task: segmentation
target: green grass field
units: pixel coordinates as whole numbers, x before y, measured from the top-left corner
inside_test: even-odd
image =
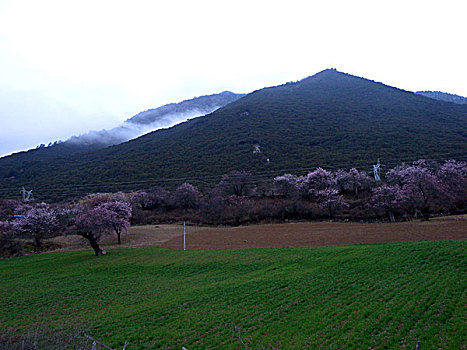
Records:
[[[127,349],[167,348],[180,349],[182,345],[189,349],[223,348],[227,349],[252,348],[321,348],[325,349],[414,348],[419,339],[421,349],[461,349],[467,347],[466,304],[466,241],[433,241],[423,242],[304,248],[226,250],[200,250],[182,251],[156,248],[114,249],[106,256],[96,258],[91,251],[45,254],[0,260],[0,327],[14,333],[24,334],[38,327],[53,329],[78,326],[86,328],[90,335],[115,348],[122,348],[125,341],[131,343]]]

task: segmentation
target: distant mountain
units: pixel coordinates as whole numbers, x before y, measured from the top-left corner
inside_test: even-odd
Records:
[[[450,102],[458,104],[467,104],[467,98],[462,96],[436,91],[417,91],[416,94],[423,95],[423,96],[442,101]]]
[[[166,128],[187,120],[193,118],[208,114],[223,106],[236,100],[245,95],[243,94],[237,94],[227,91],[221,93],[203,96],[183,101],[179,103],[172,103],[157,108],[144,111],[126,120],[122,125],[108,130],[92,131],[82,135],[72,137],[64,142],[81,147],[86,151],[91,149],[95,150],[124,142],[142,135],[148,132],[162,128]]]
[[[70,156],[55,160],[30,163],[13,163],[0,158],[0,185],[6,192],[15,194],[22,185],[34,189],[37,198],[60,198],[74,194],[101,191],[130,190],[159,185],[176,185],[186,181],[201,186],[218,182],[221,175],[235,169],[252,171],[260,180],[287,172],[299,173],[318,165],[331,169],[356,167],[369,171],[378,157],[387,168],[403,161],[411,161],[420,158],[442,159],[453,158],[465,160],[467,152],[467,106],[439,101],[334,70],[326,70],[301,81],[255,91],[205,116],[193,119],[170,128],[156,131],[125,143],[99,150]]]
[[[160,128],[166,128],[195,117],[211,113],[217,109],[242,97],[245,94],[237,94],[227,91],[221,93],[197,97],[177,103],[172,103],[153,109],[142,112],[128,119],[121,125],[108,130],[92,131],[78,136],[74,136],[65,141],[60,141],[51,143],[47,146],[41,145],[34,149],[4,157],[9,160],[3,162],[10,163],[10,162],[20,167],[22,162],[30,162],[50,160],[61,157],[84,152],[93,151],[124,142]]]
[[[143,125],[154,125],[154,123],[167,125],[173,121],[175,116],[179,116],[176,120],[187,120],[186,115],[205,115],[210,113],[221,107],[226,105],[244,96],[244,94],[236,94],[229,91],[225,91],[219,94],[203,96],[183,101],[179,103],[171,103],[158,108],[148,110],[137,114],[126,121],[128,123]]]

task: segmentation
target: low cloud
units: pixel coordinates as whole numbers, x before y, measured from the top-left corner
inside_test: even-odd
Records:
[[[114,145],[136,138],[152,131],[173,126],[189,119],[201,116],[212,112],[221,106],[203,110],[195,109],[186,111],[182,113],[169,113],[162,116],[154,116],[153,110],[145,111],[126,121],[120,126],[110,129],[106,129],[98,131],[92,131],[76,136],[71,137],[65,141],[76,145],[103,147]]]

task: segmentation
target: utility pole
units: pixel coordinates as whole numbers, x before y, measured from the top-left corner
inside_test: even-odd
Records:
[[[185,252],[186,248],[186,225],[184,220],[183,225],[183,249]]]
[[[24,185],[22,189],[20,192],[22,195],[22,201],[25,202],[29,201],[31,196],[32,196],[32,194],[33,190],[31,190],[27,191],[24,187]]]
[[[382,164],[380,164],[380,159],[378,157],[377,161],[377,164],[372,166],[374,167],[373,168],[375,181],[381,181],[380,174],[380,168]]]

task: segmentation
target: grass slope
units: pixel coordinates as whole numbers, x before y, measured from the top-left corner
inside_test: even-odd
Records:
[[[125,341],[130,342],[130,349],[165,348],[180,349],[182,345],[189,349],[250,347],[352,349],[379,348],[414,348],[418,339],[424,349],[442,348],[457,349],[466,347],[465,299],[467,287],[465,278],[467,241],[435,241],[424,242],[308,248],[190,251],[183,251],[154,248],[112,250],[108,256],[96,258],[89,252],[54,253],[4,260],[0,261],[1,327],[24,333],[40,324],[53,328],[61,328],[78,323],[86,324],[92,335],[113,347],[122,347]]]

